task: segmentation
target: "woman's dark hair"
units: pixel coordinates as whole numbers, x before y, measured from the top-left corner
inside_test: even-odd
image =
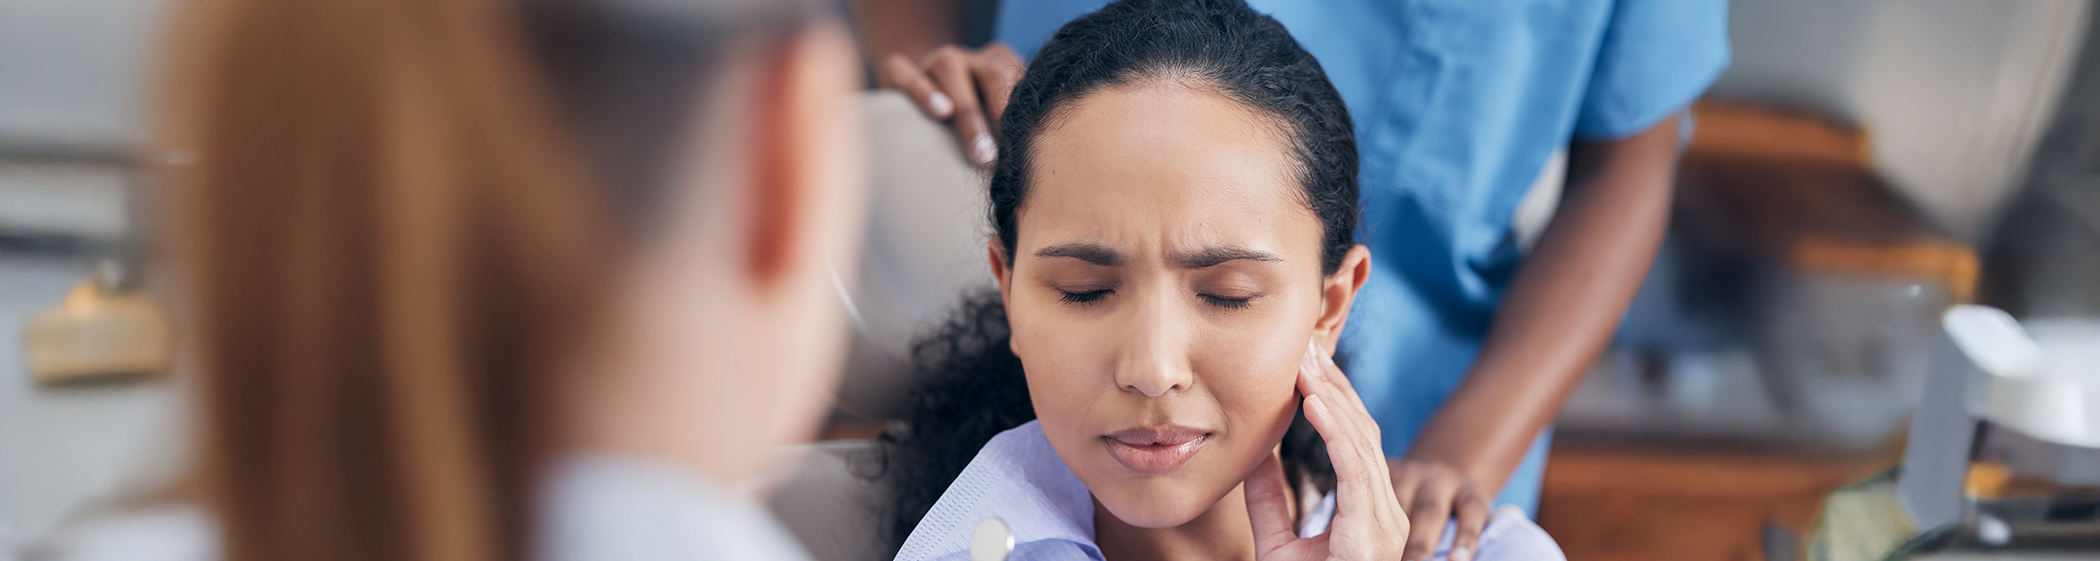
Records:
[[[1162,80],[1218,94],[1269,117],[1291,143],[1303,201],[1323,225],[1322,272],[1332,275],[1353,244],[1357,217],[1357,154],[1350,118],[1341,98],[1314,57],[1300,47],[1280,23],[1251,9],[1243,0],[1121,0],[1064,25],[1045,46],[1014,89],[1001,120],[1001,157],[994,167],[989,193],[989,220],[1006,256],[1014,255],[1018,233],[1017,214],[1027,199],[1035,139],[1077,101],[1109,87]],[[993,435],[1035,419],[1020,360],[1011,352],[1005,311],[995,291],[968,295],[952,319],[914,345],[914,360],[920,369],[920,386],[911,394],[912,415],[905,430],[883,437],[882,473],[894,490],[891,547],[899,547],[951,482]],[[1283,455],[1294,478],[1331,479],[1323,445],[1301,415],[1285,438]]]

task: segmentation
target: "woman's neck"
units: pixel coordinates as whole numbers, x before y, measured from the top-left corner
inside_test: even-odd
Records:
[[[1096,499],[1094,511],[1095,541],[1105,558],[1111,560],[1148,559],[1169,560],[1252,560],[1255,556],[1253,533],[1242,488],[1236,487],[1216,504],[1189,522],[1177,527],[1156,529],[1133,526],[1115,517]]]

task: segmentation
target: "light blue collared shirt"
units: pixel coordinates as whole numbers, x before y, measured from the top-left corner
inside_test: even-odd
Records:
[[[1014,536],[1015,548],[1008,557],[1009,561],[1104,559],[1094,541],[1092,494],[1052,449],[1037,420],[998,434],[985,445],[918,524],[900,550],[896,561],[969,560],[969,540],[978,523],[993,516],[1004,520]]]
[[[796,561],[809,559],[806,553],[784,527],[760,505],[687,472],[651,460],[613,455],[585,455],[561,460],[552,471],[543,499],[545,520],[538,545],[540,561],[666,561],[690,559]]]
[[[998,434],[985,445],[918,524],[901,549],[895,561],[968,561],[971,536],[980,522],[993,516],[1002,519],[1012,531],[1015,544],[1008,561],[1102,561],[1103,556],[1095,542],[1093,501],[1089,491],[1051,447],[1037,420]],[[1482,532],[1477,561],[1565,561],[1564,555],[1552,539],[1518,509],[1511,507],[1498,510]],[[1336,496],[1330,492],[1316,509],[1301,520],[1300,536],[1311,537],[1324,532],[1336,509]],[[1456,528],[1448,524],[1432,560],[1446,561]]]

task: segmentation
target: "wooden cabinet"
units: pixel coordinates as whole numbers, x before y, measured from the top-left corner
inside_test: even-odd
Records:
[[[1764,527],[1768,522],[1799,536],[1807,535],[1823,497],[1835,489],[1893,466],[1894,455],[1883,454],[1862,458],[1818,458],[1730,451],[1646,449],[1594,444],[1556,443],[1548,462],[1537,522],[1560,543],[1570,561],[1640,561],[1763,560]]]

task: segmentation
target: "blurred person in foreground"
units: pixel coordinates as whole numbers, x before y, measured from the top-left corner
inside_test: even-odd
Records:
[[[814,435],[841,366],[846,335],[835,271],[853,271],[864,201],[862,146],[850,99],[859,83],[851,38],[837,20],[803,3],[748,0],[199,0],[179,6],[160,145],[171,162],[165,196],[192,366],[197,379],[198,483],[206,523],[133,538],[200,545],[160,550],[172,558],[249,560],[794,559],[804,554],[756,502],[784,447]]]

